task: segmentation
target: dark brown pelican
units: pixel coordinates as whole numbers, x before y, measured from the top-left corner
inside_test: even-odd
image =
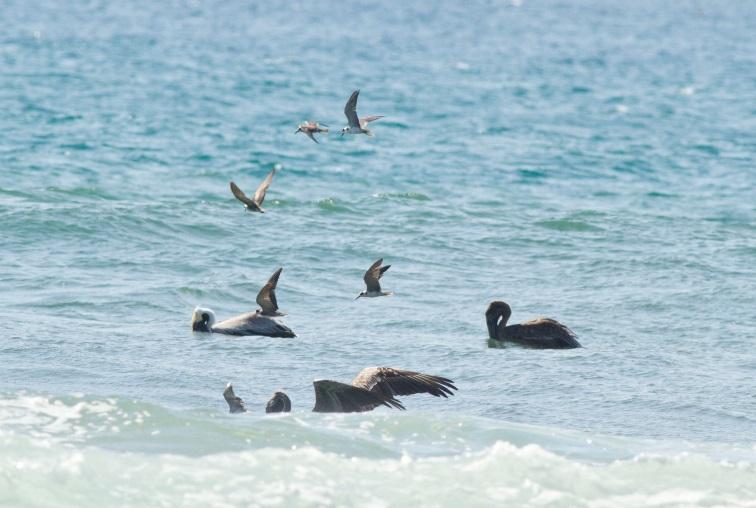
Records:
[[[292,407],[290,399],[287,394],[281,391],[276,391],[271,399],[267,402],[266,407],[266,413],[290,412]]]
[[[223,393],[224,398],[228,404],[230,413],[237,413],[246,412],[246,409],[243,400],[239,397],[235,395],[232,384],[228,383]]]
[[[216,317],[212,310],[199,307],[195,308],[192,317],[192,331],[199,332],[217,333],[238,336],[257,335],[276,337],[297,337],[292,330],[271,318],[286,315],[279,312],[275,292],[276,287],[282,268],[279,268],[270,278],[257,295],[256,301],[260,305],[261,309],[251,312],[244,313],[216,324]]]
[[[320,133],[327,133],[329,130],[325,124],[321,124],[325,127],[323,127],[317,122],[307,121],[300,124],[295,134],[301,132],[308,136],[312,140],[317,143],[319,143],[313,134]]]
[[[349,384],[328,380],[318,380],[313,382],[316,398],[314,412],[358,412],[369,411],[381,405],[402,410],[406,408],[394,397],[422,393],[427,393],[437,397],[441,396],[445,398],[454,393],[449,389],[457,390],[452,381],[443,377],[385,367],[370,367],[362,370],[353,381]]]
[[[265,198],[266,192],[269,187],[276,172],[276,168],[273,168],[257,189],[252,199],[248,198],[244,192],[232,181],[230,183],[230,188],[234,196],[245,205],[245,209],[248,211],[264,213],[264,210],[261,208]]]
[[[369,136],[373,136],[372,131],[367,128],[368,124],[383,117],[380,115],[375,115],[359,118],[356,111],[357,102],[360,91],[358,88],[349,98],[345,106],[344,113],[348,120],[349,125],[341,130],[341,137],[345,134],[365,134]]]
[[[393,292],[387,291],[382,291],[379,281],[382,276],[392,265],[381,266],[384,258],[380,258],[372,264],[365,273],[363,278],[366,285],[367,290],[360,293],[355,299],[362,297],[371,297],[388,296],[393,295]]]
[[[386,406],[402,410],[406,408],[394,397],[422,393],[427,393],[437,397],[447,398],[457,389],[452,380],[442,377],[386,367],[364,368],[350,384],[327,380],[318,380],[313,382],[316,400],[313,412],[360,412],[369,411],[379,406]],[[291,401],[285,393],[277,391],[266,405],[266,413],[291,411]],[[234,395],[230,383],[223,394],[232,412],[241,412],[245,409],[243,401]],[[242,410],[233,410],[241,406]]]
[[[507,303],[500,301],[493,301],[489,306],[486,312],[487,325],[490,338],[500,341],[509,341],[534,348],[553,349],[560,349],[581,347],[574,333],[568,328],[557,321],[549,318],[540,318],[520,324],[506,325],[511,315],[511,308]]]

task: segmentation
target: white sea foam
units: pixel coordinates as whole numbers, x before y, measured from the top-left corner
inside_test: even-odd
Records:
[[[235,418],[179,413],[153,406],[148,410],[136,403],[71,397],[62,399],[23,394],[0,399],[0,504],[17,505],[96,506],[128,505],[151,506],[278,506],[294,504],[308,506],[392,506],[409,503],[440,506],[589,506],[593,507],[652,506],[756,506],[756,470],[751,449],[742,450],[746,459],[721,459],[702,452],[681,450],[678,444],[644,442],[521,425],[479,418],[455,418],[393,413],[356,415],[291,414],[277,418],[249,415]],[[140,432],[133,423],[137,414],[146,419],[147,432]],[[153,452],[151,443],[160,443],[162,451]],[[601,457],[602,451],[616,458]]]

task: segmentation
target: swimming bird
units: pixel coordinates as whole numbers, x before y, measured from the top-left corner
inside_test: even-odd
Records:
[[[388,367],[370,367],[362,370],[353,381],[349,384],[328,380],[317,380],[313,382],[316,398],[313,412],[358,412],[369,411],[381,405],[398,409],[405,410],[403,404],[394,397],[398,395],[410,395],[420,393],[427,393],[437,397],[447,397],[454,394],[450,389],[457,390],[452,380],[442,377]]]
[[[224,398],[228,404],[230,413],[235,413],[246,412],[244,401],[239,397],[235,395],[232,384],[228,383],[223,393]]]
[[[265,198],[266,192],[268,189],[276,172],[276,168],[273,168],[257,189],[252,199],[248,198],[244,192],[232,181],[230,183],[230,189],[234,196],[245,205],[245,209],[248,211],[264,213],[264,211],[261,207]]]
[[[238,336],[257,335],[276,337],[297,337],[292,330],[271,318],[286,315],[279,311],[275,291],[282,268],[278,268],[259,292],[256,300],[261,308],[252,312],[244,313],[216,324],[216,318],[213,311],[207,308],[195,307],[192,317],[192,331],[199,332],[217,333]]]
[[[291,401],[287,394],[281,391],[276,391],[266,405],[266,413],[291,412]]]
[[[381,258],[374,262],[371,266],[365,273],[363,278],[365,282],[367,290],[360,293],[355,299],[362,297],[369,297],[388,296],[393,295],[393,292],[386,291],[382,291],[380,285],[379,280],[382,276],[392,265],[381,266],[384,258]]]
[[[561,349],[581,347],[576,336],[569,328],[555,320],[543,317],[520,324],[506,325],[511,315],[511,308],[507,303],[500,301],[493,301],[489,306],[485,314],[490,338],[500,341],[509,341],[534,348],[551,349]]]
[[[352,93],[345,106],[344,112],[347,118],[349,125],[341,130],[341,137],[345,134],[365,134],[369,136],[373,136],[372,131],[367,128],[368,123],[369,123],[384,117],[381,115],[376,115],[359,118],[356,111],[357,102],[360,91],[359,89]]]
[[[313,134],[320,133],[326,133],[330,131],[325,124],[321,124],[326,128],[320,127],[322,126],[318,122],[310,121],[305,121],[299,125],[297,131],[294,132],[296,133],[302,132],[315,142],[319,143]]]
[[[350,384],[327,380],[317,380],[313,382],[316,399],[313,412],[360,412],[369,411],[381,406],[405,410],[403,404],[394,397],[399,396],[426,393],[434,396],[447,398],[457,389],[452,380],[443,377],[387,367],[370,367],[362,370]],[[283,391],[276,391],[266,406],[266,413],[287,412],[291,411],[291,400]],[[244,408],[244,402],[234,395],[232,388],[228,397],[230,382],[224,394],[231,412],[242,412],[234,409],[239,407]]]

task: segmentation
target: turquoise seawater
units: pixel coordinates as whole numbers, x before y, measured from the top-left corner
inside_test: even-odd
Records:
[[[0,6],[0,283],[0,506],[722,506],[756,506],[756,6],[748,1],[625,2],[605,1],[349,2],[10,1]],[[408,410],[342,415],[312,414],[314,378],[348,381],[365,366],[384,365],[448,376],[460,390],[448,401],[420,395],[401,398]],[[196,304],[213,308],[220,319],[255,308],[256,292],[278,266],[284,268],[276,294],[297,339],[192,334],[188,321]],[[482,313],[493,298],[511,303],[514,323],[547,314],[574,329],[584,348],[564,351],[492,347]],[[372,126],[376,136],[339,136],[345,100],[360,87],[359,113],[386,115]],[[268,192],[265,215],[245,213],[227,189],[230,179],[251,193],[272,167],[280,168]],[[382,281],[394,297],[355,301],[365,269],[379,256],[392,266]],[[267,417],[263,407],[273,390],[284,388],[293,399],[293,414]],[[306,118],[326,122],[333,131],[317,145],[294,130]],[[231,416],[220,392],[230,380],[252,411]]]

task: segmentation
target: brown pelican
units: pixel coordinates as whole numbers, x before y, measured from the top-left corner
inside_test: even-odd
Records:
[[[393,295],[394,292],[382,291],[380,285],[379,280],[382,276],[392,265],[381,266],[384,258],[380,258],[372,264],[365,273],[363,278],[366,285],[367,290],[360,293],[355,299],[362,297],[371,297],[388,296]]]
[[[295,134],[301,132],[305,134],[316,143],[319,143],[313,134],[320,133],[327,133],[329,130],[325,124],[321,124],[325,127],[323,127],[317,122],[307,121],[300,124]]]
[[[581,347],[574,333],[568,328],[557,321],[549,318],[540,318],[520,324],[506,325],[511,315],[511,308],[507,303],[500,301],[495,301],[490,303],[486,313],[487,326],[490,338],[500,341],[509,341],[534,348],[553,349],[575,348]]]
[[[234,413],[247,412],[243,401],[240,397],[236,396],[233,390],[233,385],[230,383],[228,383],[223,393],[224,398],[229,406],[229,412]]]
[[[384,117],[381,115],[376,115],[359,118],[356,111],[357,102],[360,91],[359,89],[352,93],[345,106],[344,112],[348,120],[349,125],[341,130],[341,137],[345,134],[366,134],[373,137],[373,133],[367,127],[368,123],[369,123]]]
[[[245,205],[245,209],[248,211],[264,213],[264,211],[261,207],[265,198],[266,192],[269,187],[276,172],[276,168],[273,168],[257,189],[252,199],[248,198],[244,192],[232,181],[230,183],[230,189],[234,196]]]
[[[260,335],[274,337],[296,337],[293,331],[286,326],[271,318],[286,315],[279,312],[275,294],[275,290],[282,268],[279,268],[270,278],[257,295],[257,302],[261,308],[253,312],[244,313],[216,324],[216,317],[212,310],[199,307],[195,308],[192,317],[192,330],[196,332],[206,332],[240,336],[251,335]]]
[[[443,377],[387,367],[373,367],[363,369],[350,384],[327,380],[317,380],[313,382],[316,398],[314,412],[356,412],[369,411],[382,405],[403,410],[404,406],[394,397],[398,395],[410,395],[420,393],[427,393],[437,397],[441,396],[445,398],[454,393],[449,388],[456,390],[452,380]]]
[[[385,406],[405,410],[404,405],[394,397],[422,393],[427,393],[437,397],[447,398],[457,389],[452,380],[442,377],[386,367],[364,368],[350,384],[327,380],[317,380],[313,382],[316,400],[313,412],[360,412],[369,411],[379,406]],[[277,391],[266,405],[266,413],[279,412],[287,412],[291,410],[291,401],[285,393]],[[223,392],[232,413],[241,411],[234,411],[235,407],[243,407],[244,403],[231,392],[230,398]]]
[[[276,391],[271,399],[267,402],[266,407],[266,413],[291,412],[291,401],[287,394],[281,391]]]

